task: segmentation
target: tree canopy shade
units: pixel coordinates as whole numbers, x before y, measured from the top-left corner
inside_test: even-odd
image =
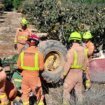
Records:
[[[23,1],[25,0],[4,0],[3,1],[5,8],[5,10],[12,10],[13,8],[17,10],[21,4],[22,2]]]

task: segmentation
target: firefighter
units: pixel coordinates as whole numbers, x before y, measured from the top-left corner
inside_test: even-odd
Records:
[[[18,52],[19,53],[20,53],[22,49],[26,43],[26,42],[28,38],[31,34],[31,32],[29,28],[28,27],[28,21],[24,18],[22,18],[21,23],[21,28],[17,29],[17,30],[14,42],[15,44],[14,43],[14,47]]]
[[[64,67],[64,71],[61,77],[63,80],[65,77],[63,88],[63,105],[70,105],[69,100],[71,101],[70,98],[70,93],[74,88],[75,92],[75,93],[77,101],[77,105],[82,104],[83,104],[83,93],[82,93],[84,89],[83,83],[83,79],[82,77],[83,73],[86,69],[88,64],[87,51],[82,45],[81,42],[82,39],[80,34],[77,32],[73,32],[72,34],[71,32],[70,39],[71,43],[72,41],[72,46],[70,50],[68,51],[67,56],[67,62],[66,62]]]
[[[0,67],[0,103],[1,101],[0,105],[8,105],[9,104],[9,100],[8,99],[5,91],[6,83],[6,73],[4,72],[2,67]]]
[[[90,58],[93,54],[95,47],[93,43],[91,41],[92,37],[92,33],[91,35],[90,31],[88,31],[84,33],[83,36],[83,40],[85,44],[85,46],[88,50],[88,55]]]
[[[88,55],[88,59],[89,57],[88,61],[88,63],[91,59],[94,52],[95,48],[94,44],[91,42],[92,37],[92,33],[91,35],[90,31],[88,31],[84,33],[83,36],[83,41],[85,45],[86,49],[87,47]],[[90,80],[90,72],[89,67],[87,67],[87,71],[86,76],[88,79],[89,80]],[[87,90],[90,89],[91,85],[91,82],[90,81],[87,81],[86,86],[87,84],[86,88],[87,86]]]
[[[17,64],[20,70],[21,68],[22,72],[22,93],[23,91],[22,97],[23,105],[29,105],[29,94],[31,90],[35,95],[37,99],[37,105],[44,105],[43,98],[44,100],[44,97],[42,93],[42,88],[41,81],[39,76],[39,72],[42,72],[44,68],[44,61],[43,54],[41,53],[36,45],[37,44],[39,40],[37,36],[33,35],[31,35],[28,40],[29,44],[29,47],[20,53],[17,63]]]

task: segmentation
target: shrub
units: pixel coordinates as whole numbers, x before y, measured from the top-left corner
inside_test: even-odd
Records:
[[[49,39],[53,39],[60,40],[62,43],[67,44],[68,38],[70,33],[76,30],[77,30],[82,33],[87,30],[90,30],[94,36],[94,44],[98,46],[105,42],[103,40],[105,36],[105,3],[91,3],[93,2],[87,3],[79,3],[77,2],[73,3],[73,0],[69,1],[71,0],[31,0],[31,2],[27,2],[29,1],[27,0],[26,1],[23,5],[23,12],[34,25],[41,31],[48,32],[49,34]],[[84,0],[79,0],[82,1]]]
[[[4,0],[4,3],[3,1],[5,8],[5,10],[12,10],[13,8],[17,10],[20,6],[22,2],[23,1],[25,0]]]
[[[5,9],[6,10],[11,10],[13,7],[12,0],[5,0],[3,1]]]
[[[13,0],[12,4],[13,2],[13,6],[17,11],[20,6],[23,0]]]
[[[0,11],[4,9],[4,6],[1,2],[0,5]]]

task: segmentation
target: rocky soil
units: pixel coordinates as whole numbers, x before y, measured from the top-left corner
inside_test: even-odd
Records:
[[[105,105],[105,85],[104,84],[100,84],[94,83],[93,85],[92,83],[92,88],[88,91],[84,92],[84,103],[81,105]],[[62,95],[63,87],[61,86],[62,87],[54,88],[50,88],[49,90],[49,94],[45,94],[47,95],[45,96],[47,101],[46,100],[47,105],[63,105],[61,104],[62,102]],[[71,99],[71,103],[73,103],[69,105],[79,105],[77,104],[76,103],[74,99],[75,99],[75,98],[72,94]]]
[[[13,47],[14,35],[15,37],[16,30],[19,26],[19,25],[21,18],[21,13],[11,12],[5,12],[2,14],[0,14],[0,57],[7,56],[12,55],[10,54],[15,54],[16,53]]]

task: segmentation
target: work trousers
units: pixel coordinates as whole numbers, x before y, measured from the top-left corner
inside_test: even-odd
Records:
[[[83,85],[82,74],[82,70],[75,69],[71,69],[66,78],[65,79],[63,89],[64,89],[63,92],[63,105],[70,105],[71,97],[70,99],[70,94],[73,89],[75,90],[75,94],[77,101],[76,100],[77,104],[78,105],[80,105],[78,104],[82,105],[83,101],[83,89],[84,89]]]
[[[29,76],[28,75],[26,76],[23,75],[22,84],[22,90],[23,94],[22,95],[23,105],[29,105],[29,97],[31,90],[33,92],[37,99],[37,101],[39,101],[43,100],[44,96],[43,98],[42,91],[41,82],[39,77]]]

